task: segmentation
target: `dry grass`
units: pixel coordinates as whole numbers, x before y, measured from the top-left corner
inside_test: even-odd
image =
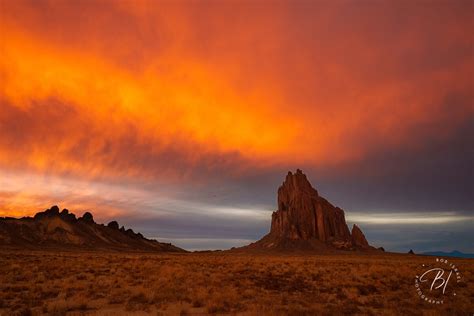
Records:
[[[416,293],[414,286],[414,277],[421,264],[434,261],[434,257],[385,255],[325,255],[317,256],[253,255],[214,253],[162,255],[153,254],[86,253],[5,251],[0,251],[0,315],[77,315],[92,314],[109,315],[134,314],[171,315],[232,314],[241,315],[339,315],[343,314],[380,315],[472,315],[474,311],[474,260],[462,259],[452,259],[462,272],[465,281],[459,284],[458,295],[440,306],[423,302]]]

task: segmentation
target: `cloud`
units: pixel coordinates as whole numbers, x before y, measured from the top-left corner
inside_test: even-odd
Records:
[[[228,168],[228,157],[237,156],[250,165],[263,166],[290,163],[323,166],[365,160],[372,147],[382,144],[400,149],[418,143],[419,126],[442,121],[444,131],[435,131],[434,135],[449,133],[469,110],[464,101],[454,111],[460,115],[443,120],[446,110],[440,101],[454,93],[470,98],[470,71],[473,64],[469,37],[464,26],[471,22],[460,2],[446,8],[411,6],[417,18],[407,18],[404,24],[395,23],[404,8],[385,4],[355,9],[353,5],[323,5],[317,10],[282,2],[269,11],[262,5],[231,5],[212,3],[204,10],[198,6],[169,5],[165,15],[161,7],[145,1],[137,5],[126,5],[110,2],[81,4],[81,9],[67,2],[35,4],[21,1],[7,6],[2,19],[6,33],[2,42],[2,102],[20,109],[45,126],[49,122],[62,125],[62,138],[43,133],[45,149],[24,145],[21,156],[5,147],[3,165],[20,164],[56,171],[46,163],[54,146],[59,160],[65,160],[63,169],[84,167],[83,174],[106,173],[115,168],[146,174],[130,165],[123,150],[113,150],[131,145],[132,153],[152,158],[138,160],[136,164],[147,170],[150,162],[165,169],[186,169],[185,174],[201,168],[233,170],[244,163],[239,161]],[[16,134],[33,134],[28,125],[16,124]],[[139,50],[149,58],[139,58],[140,67],[132,66]],[[56,119],[67,114],[70,130]],[[236,20],[231,25],[224,16],[232,12]],[[176,161],[176,166],[166,167],[167,161]],[[202,156],[209,161],[199,165]],[[381,41],[388,34],[392,40]],[[164,159],[151,159],[161,154]],[[125,20],[131,28],[123,28]],[[83,16],[91,17],[83,23]],[[435,14],[443,9],[441,17]]]
[[[429,251],[451,251],[456,250],[467,253],[474,252],[472,240],[474,236],[471,228],[474,222],[472,218],[464,221],[452,222],[447,221],[443,224],[437,224],[433,225],[425,224],[415,224],[407,225],[402,223],[390,225],[362,225],[363,232],[372,245],[378,246],[383,246],[387,251],[391,251],[405,253],[412,249],[417,253]]]
[[[417,225],[441,225],[466,221],[474,221],[474,215],[469,216],[456,214],[456,212],[432,213],[433,212],[413,213],[400,212],[394,213],[385,213],[381,214],[373,213],[354,213],[356,212],[348,214],[347,219],[349,221],[369,225],[408,225],[412,224]]]

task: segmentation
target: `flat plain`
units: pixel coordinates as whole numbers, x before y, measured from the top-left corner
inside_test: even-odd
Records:
[[[446,297],[443,304],[434,304],[423,301],[416,292],[415,277],[423,264],[431,264],[436,257],[413,255],[379,254],[347,254],[327,255],[253,254],[220,252],[173,254],[98,252],[34,251],[1,249],[0,254],[0,315],[205,315],[210,314],[257,315],[472,315],[474,311],[474,259],[447,258],[462,272],[462,281],[456,284],[456,296]]]

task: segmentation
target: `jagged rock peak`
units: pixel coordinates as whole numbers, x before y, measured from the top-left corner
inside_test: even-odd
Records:
[[[276,235],[282,238],[287,238],[293,240],[304,239],[302,240],[317,239],[325,242],[336,240],[341,241],[350,245],[351,241],[350,233],[345,221],[343,209],[335,207],[326,200],[318,195],[317,190],[312,187],[305,174],[298,168],[295,174],[288,172],[285,180],[278,190],[278,210],[272,214],[272,221],[271,234]]]
[[[296,173],[288,172],[284,181],[278,189],[277,203],[279,208],[272,213],[272,219],[270,232],[260,240],[244,248],[250,249],[298,250],[302,249],[324,251],[328,249],[359,250],[376,250],[371,247],[359,227],[353,226],[353,237],[346,223],[344,211],[340,208],[333,205],[319,194],[317,190],[313,187],[306,176],[301,170],[297,168]]]
[[[119,230],[119,225],[117,221],[112,221],[110,222],[106,225],[110,228],[117,230]]]
[[[78,219],[82,220],[86,222],[93,223],[94,223],[93,215],[89,212],[85,212],[81,218]]]
[[[352,228],[351,234],[352,238],[352,242],[354,246],[361,247],[369,247],[369,245],[367,241],[365,236],[359,227],[355,224],[354,224]]]
[[[288,173],[285,180],[278,190],[278,210],[287,210],[296,198],[300,195],[307,195],[311,198],[318,198],[318,192],[312,187],[305,174],[299,169],[297,169],[296,173],[293,174],[290,170]]]
[[[10,217],[0,217],[0,248],[4,245],[11,247],[21,247],[27,249],[61,249],[66,246],[69,249],[102,249],[125,250],[164,251],[183,252],[184,250],[169,244],[161,243],[155,240],[147,239],[141,233],[136,233],[131,229],[126,230],[123,226],[120,230],[117,221],[110,222],[107,226],[95,223],[93,216],[90,212],[85,212],[83,216],[77,219],[75,215],[65,208],[59,213],[59,206],[53,206],[42,212],[38,212],[33,218],[29,217],[16,218]]]
[[[34,217],[35,219],[39,219],[49,217],[59,216],[59,207],[55,205],[50,208],[42,212],[38,212]]]
[[[59,207],[56,205],[52,206],[49,210],[45,211],[48,212],[51,214],[59,214]]]
[[[62,219],[67,220],[65,221],[73,222],[77,220],[75,214],[71,213],[70,214],[68,209],[63,209],[59,215]]]

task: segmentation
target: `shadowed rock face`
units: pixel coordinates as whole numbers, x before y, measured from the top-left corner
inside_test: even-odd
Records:
[[[82,220],[89,223],[94,223],[93,215],[89,212],[85,212],[83,216],[78,220]]]
[[[109,222],[107,226],[110,228],[117,230],[119,230],[119,226],[118,222],[114,221],[110,221],[112,222]]]
[[[350,242],[351,238],[348,228],[346,224],[343,210],[332,205],[326,200],[318,195],[318,193],[311,185],[302,171],[298,169],[295,174],[289,172],[285,180],[278,190],[278,210],[272,214],[272,219],[271,234],[275,234],[280,237],[292,239],[301,239],[306,240],[315,238],[321,241],[328,241],[333,239],[337,239]]]
[[[0,218],[0,246],[7,246],[16,248],[39,249],[73,249],[106,250],[149,251],[184,252],[184,250],[167,243],[162,243],[144,238],[143,234],[137,233],[130,229],[125,230],[125,228],[119,229],[119,225],[116,221],[112,221],[106,226],[94,222],[93,216],[90,212],[86,212],[83,216],[78,219],[66,209],[60,212],[58,206],[54,206],[42,212],[37,213],[33,218],[29,217],[25,217],[20,219],[10,218]]]
[[[283,245],[306,245],[310,248],[329,246],[340,249],[371,248],[361,230],[355,224],[351,234],[346,223],[343,209],[334,206],[318,194],[317,190],[312,187],[306,176],[299,168],[294,174],[290,172],[287,175],[285,180],[278,190],[278,210],[273,213],[270,233],[256,244],[267,248],[280,247]]]
[[[354,224],[353,226],[351,236],[352,234],[352,241],[353,245],[361,247],[368,247],[369,245],[365,237],[365,236],[358,226]]]

